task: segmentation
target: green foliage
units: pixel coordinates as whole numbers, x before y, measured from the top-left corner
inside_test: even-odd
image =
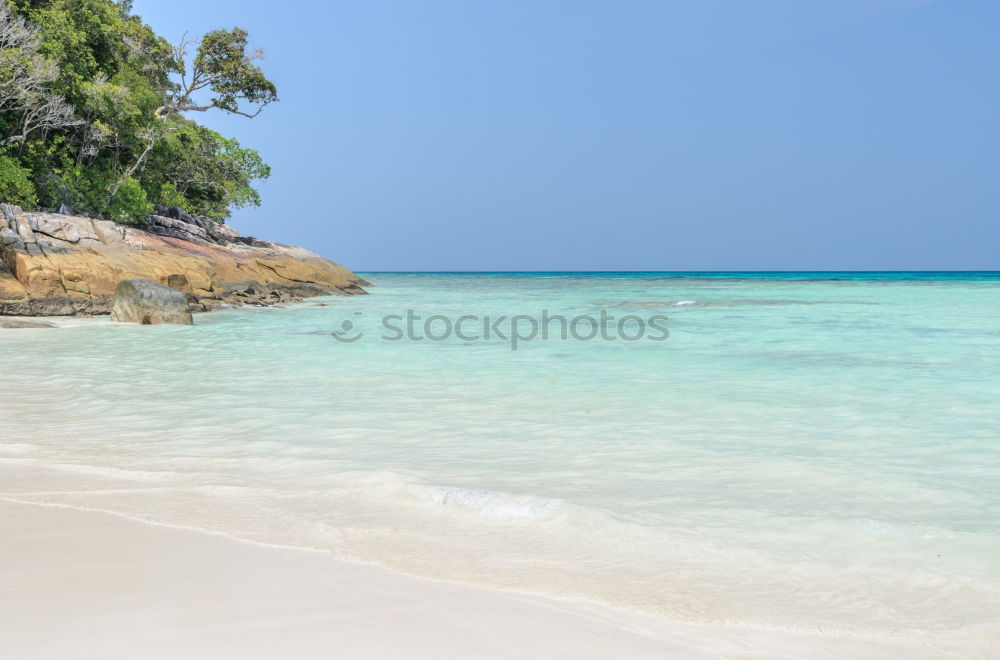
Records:
[[[136,179],[129,177],[123,182],[114,199],[110,204],[107,212],[111,219],[117,222],[127,224],[142,224],[147,222],[148,215],[153,211],[153,206],[149,201],[145,191]]]
[[[239,27],[232,30],[216,30],[205,35],[195,59],[193,77],[196,81],[201,73],[216,96],[212,101],[215,107],[234,113],[239,113],[241,100],[262,106],[277,100],[277,89],[264,75],[260,68],[253,63],[260,55],[249,50],[248,33]]]
[[[23,207],[30,208],[37,206],[38,200],[30,171],[20,165],[17,160],[6,156],[0,156],[0,198],[9,203],[19,205]]]
[[[49,176],[44,181],[42,197],[50,207],[55,207],[60,203],[66,203],[72,206],[77,212],[94,216],[111,217],[108,211],[108,192],[114,183],[114,173],[100,168],[89,168],[75,163],[71,163],[59,168],[54,168]]]
[[[220,219],[228,217],[232,208],[260,205],[260,196],[251,184],[254,180],[267,178],[271,171],[256,151],[241,147],[236,140],[227,139],[215,132],[189,121],[173,122],[172,131],[159,142],[147,161],[148,165],[143,180],[151,199],[162,198],[164,187],[168,185],[185,199],[185,204],[158,202],[165,205],[181,206],[189,212]]]
[[[155,204],[167,207],[184,207],[187,203],[187,199],[179,191],[173,182],[167,182],[160,185],[159,189],[154,197]]]
[[[250,48],[247,32],[238,28],[210,32],[202,39],[191,62],[186,64],[183,44],[176,49],[131,13],[131,2],[108,0],[1,0],[9,9],[7,20],[26,19],[37,55],[0,49],[0,92],[8,68],[30,65],[47,71],[39,92],[61,100],[70,107],[72,120],[59,125],[34,127],[22,138],[25,112],[12,104],[0,105],[0,145],[8,139],[5,160],[0,160],[0,200],[53,208],[64,202],[80,212],[124,222],[142,222],[154,202],[222,220],[230,215],[232,209],[261,203],[253,183],[271,172],[258,153],[184,118],[184,113],[217,109],[250,117],[278,97],[275,88],[255,63],[261,54]]]

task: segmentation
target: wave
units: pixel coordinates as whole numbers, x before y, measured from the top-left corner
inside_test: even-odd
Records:
[[[548,500],[532,496],[512,495],[488,490],[453,487],[418,485],[406,486],[405,491],[417,500],[441,507],[447,511],[471,514],[487,520],[547,520],[555,518],[561,513],[565,513],[566,503],[558,500]]]

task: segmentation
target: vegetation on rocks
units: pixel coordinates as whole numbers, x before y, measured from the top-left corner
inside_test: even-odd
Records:
[[[58,208],[63,204],[80,213],[124,223],[143,223],[155,205],[177,206],[188,212],[222,221],[236,208],[261,203],[253,182],[269,177],[270,171],[257,152],[196,123],[188,115],[215,110],[252,118],[277,98],[277,90],[258,66],[262,51],[251,46],[247,32],[239,28],[215,30],[199,40],[171,45],[132,13],[130,0],[0,0],[0,201],[31,207]]]

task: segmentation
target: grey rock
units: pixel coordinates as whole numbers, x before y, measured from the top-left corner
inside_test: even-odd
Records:
[[[57,215],[47,214],[31,214],[29,222],[32,231],[57,239],[71,243],[77,243],[84,239],[99,241],[98,237],[94,232],[92,223],[88,220]]]
[[[32,329],[55,328],[58,326],[50,323],[39,321],[15,319],[6,319],[0,318],[0,328],[7,329]]]
[[[254,247],[268,247],[272,244],[254,237],[244,236],[236,236],[233,240],[238,243]]]
[[[35,238],[30,225],[29,215],[21,214],[15,214],[13,225],[14,230],[17,232],[25,243],[33,243]]]
[[[163,216],[150,216],[151,221],[154,226],[165,227],[176,231],[194,235],[205,240],[209,238],[208,234],[204,229],[197,225]]]
[[[187,296],[181,291],[147,280],[131,279],[119,283],[115,292],[111,313],[112,321],[138,323],[144,325],[167,323],[189,325],[193,323],[189,309]]]
[[[17,206],[4,203],[0,205],[0,213],[2,213],[2,218],[0,218],[0,228],[8,227],[16,231],[16,215],[22,212],[19,206]]]
[[[194,224],[194,220],[192,216],[177,207],[167,207],[159,205],[154,207],[154,214],[159,216],[182,221],[190,224]]]
[[[6,228],[4,229],[0,229],[0,245],[7,246],[23,246],[23,242],[19,235],[10,229]]]
[[[191,215],[176,207],[156,206],[153,214],[148,217],[151,225],[150,231],[158,234],[184,238],[189,241],[191,235],[214,244],[225,245],[232,241],[237,234],[229,228],[207,217]],[[170,233],[166,233],[156,227],[169,229]]]

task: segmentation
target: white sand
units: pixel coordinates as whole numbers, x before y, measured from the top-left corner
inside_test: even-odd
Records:
[[[683,623],[591,605],[410,578],[377,567],[338,561],[326,553],[264,546],[196,531],[150,524],[105,513],[0,501],[0,658],[536,658],[685,658],[940,657],[939,652],[914,640],[867,640],[854,637]]]

